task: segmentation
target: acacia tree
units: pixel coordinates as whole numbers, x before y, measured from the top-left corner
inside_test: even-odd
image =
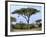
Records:
[[[37,22],[41,22],[43,20],[40,19],[38,20],[35,21]]]
[[[12,24],[12,22],[16,22],[16,18],[15,18],[11,16],[10,18],[12,19],[10,19],[11,23],[11,29],[14,28],[16,27]]]
[[[16,21],[16,18],[12,17],[9,18],[11,18],[11,22]]]
[[[36,20],[36,24],[40,25],[38,26],[41,27],[42,27],[42,23],[40,22],[43,20],[40,19],[38,20]]]
[[[23,8],[16,10],[13,12],[11,13],[14,14],[16,13],[22,16],[26,19],[26,20],[29,25],[30,16],[38,12],[39,12],[39,10],[32,8]],[[28,19],[27,20],[27,18],[28,18]]]

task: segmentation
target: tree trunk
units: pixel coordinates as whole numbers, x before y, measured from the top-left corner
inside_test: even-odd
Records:
[[[27,17],[28,17],[27,23],[29,24],[30,17],[30,13]]]
[[[27,22],[29,25],[29,16]]]
[[[29,20],[30,20],[30,14],[25,15],[27,16],[27,18],[25,16],[23,16],[26,20],[29,25]],[[27,19],[28,18],[28,19]]]

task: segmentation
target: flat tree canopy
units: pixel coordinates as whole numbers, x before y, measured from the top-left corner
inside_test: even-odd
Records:
[[[21,8],[21,9],[16,10],[14,12],[12,12],[12,14],[18,13],[17,14],[22,15],[26,20],[29,25],[29,19],[31,15],[32,15],[40,11],[38,10],[33,8]],[[26,16],[28,17],[26,18]],[[24,15],[24,16],[23,15]],[[28,18],[28,19],[27,18]]]
[[[12,17],[9,18],[11,18],[11,22],[16,21],[16,18]]]

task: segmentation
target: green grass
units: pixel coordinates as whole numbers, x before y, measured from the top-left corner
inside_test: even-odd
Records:
[[[36,27],[32,24],[28,24],[20,23],[22,24],[18,23],[17,24],[13,26],[13,24],[10,29],[12,29],[9,31],[13,32],[15,31],[19,31],[30,30],[34,30],[32,31],[36,30],[37,31],[42,29],[42,24],[39,24],[39,27]]]
[[[18,23],[14,26],[15,27],[11,29],[22,29],[20,30],[24,29],[28,29],[37,28],[33,25],[29,24],[20,23],[22,24]],[[41,27],[41,24],[38,26]]]

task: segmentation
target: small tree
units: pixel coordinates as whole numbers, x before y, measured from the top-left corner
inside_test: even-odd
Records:
[[[22,16],[26,19],[26,20],[29,25],[30,16],[38,12],[39,12],[39,10],[32,8],[22,8],[18,10],[16,10],[13,12],[11,13],[14,14],[16,13]],[[28,18],[28,19],[27,20],[27,18]]]
[[[11,18],[11,22],[16,21],[16,18],[12,17],[9,18]]]
[[[40,22],[43,20],[40,19],[35,22],[40,25],[38,26],[41,27],[42,27],[42,23]]]
[[[40,19],[35,21],[38,22],[40,23],[42,20]]]
[[[15,27],[12,23],[12,22],[16,22],[16,18],[15,18],[11,16],[10,18],[11,24],[11,28],[15,28]]]

